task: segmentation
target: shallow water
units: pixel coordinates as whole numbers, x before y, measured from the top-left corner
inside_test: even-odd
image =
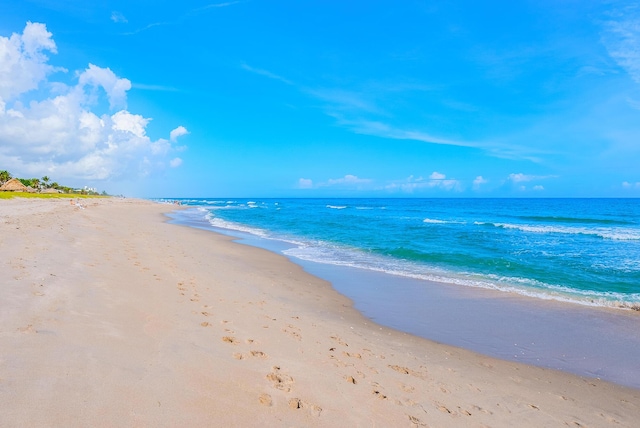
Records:
[[[354,301],[354,306],[366,316],[380,324],[443,343],[458,346],[491,356],[603,379],[640,389],[640,314],[634,311],[548,300],[515,293],[466,286],[452,282],[444,283],[350,265],[340,265],[303,259],[295,256],[295,251],[301,243],[268,238],[265,234],[259,234],[213,226],[203,211],[187,210],[170,214],[175,222],[236,236],[241,242],[287,255],[310,273],[330,281],[337,290]]]
[[[545,299],[564,300],[594,306],[640,306],[640,200],[630,199],[293,199],[237,200],[191,199],[182,202],[198,208],[212,226],[241,231],[294,244],[285,254],[299,259],[340,266],[350,266],[407,277],[468,286],[502,290]]]

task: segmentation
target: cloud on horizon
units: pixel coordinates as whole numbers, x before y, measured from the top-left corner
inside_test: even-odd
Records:
[[[15,174],[36,176],[52,175],[59,179],[105,180],[132,175],[144,176],[167,167],[177,167],[182,162],[168,160],[169,155],[176,150],[170,143],[189,132],[183,127],[178,127],[171,132],[169,140],[161,138],[153,141],[146,133],[146,128],[151,119],[129,112],[126,108],[127,91],[131,89],[131,81],[117,76],[109,69],[90,64],[86,69],[76,73],[77,83],[71,86],[49,79],[52,73],[66,70],[49,65],[47,53],[57,53],[56,45],[45,24],[28,22],[22,34],[12,34],[9,38],[0,36],[0,50],[7,59],[0,70],[0,163]],[[110,112],[101,114],[95,112],[104,101],[108,102]],[[49,95],[43,95],[35,89],[50,89]]]
[[[370,190],[370,186],[373,182],[373,179],[360,178],[354,175],[348,174],[343,177],[337,178],[331,178],[325,181],[314,183],[313,179],[300,178],[297,183],[297,188],[302,189],[315,189],[331,187],[339,187],[352,190]]]
[[[465,189],[459,180],[447,178],[445,174],[435,171],[427,178],[421,177],[416,177],[412,175],[403,180],[395,181],[388,184],[383,187],[384,190],[393,192],[398,191],[406,193],[412,193],[419,190],[432,189],[438,189],[446,191],[454,191],[459,192]]]

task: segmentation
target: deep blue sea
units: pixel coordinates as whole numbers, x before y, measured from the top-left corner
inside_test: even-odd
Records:
[[[214,227],[247,232],[263,238],[290,243],[284,253],[290,257],[332,265],[342,265],[418,279],[499,290],[545,299],[553,299],[586,305],[618,307],[640,307],[640,200],[636,199],[227,199],[179,199],[182,204],[191,206]]]

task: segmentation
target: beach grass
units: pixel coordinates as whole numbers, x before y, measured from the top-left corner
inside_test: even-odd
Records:
[[[63,193],[55,194],[39,193],[17,192],[0,192],[0,199],[24,198],[47,199],[72,198],[106,198],[110,196],[96,195],[69,194]]]

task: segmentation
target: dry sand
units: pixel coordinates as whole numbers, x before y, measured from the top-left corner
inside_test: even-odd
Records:
[[[68,200],[14,200],[0,200],[0,427],[81,426],[185,426],[433,426],[553,427],[558,426],[636,426],[640,417],[640,391],[564,373],[489,358],[461,349],[445,346],[375,325],[352,308],[349,300],[335,292],[328,283],[310,275],[280,255],[231,242],[229,238],[209,232],[168,224],[162,213],[174,208],[143,201],[110,199],[86,200],[86,210],[70,205]]]

